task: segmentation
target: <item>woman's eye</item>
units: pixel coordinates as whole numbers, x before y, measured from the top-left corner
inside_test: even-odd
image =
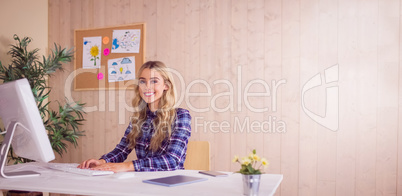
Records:
[[[140,79],[139,84],[145,84],[145,81],[141,80]]]
[[[159,81],[155,80],[151,80],[151,83],[155,84],[156,83]]]

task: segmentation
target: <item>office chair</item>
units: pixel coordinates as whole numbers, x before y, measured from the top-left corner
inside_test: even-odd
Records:
[[[184,163],[184,168],[187,170],[210,170],[210,145],[208,141],[190,141],[188,142],[186,159]]]

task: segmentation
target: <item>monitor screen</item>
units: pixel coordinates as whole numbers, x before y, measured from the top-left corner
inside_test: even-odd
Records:
[[[5,83],[0,85],[0,119],[3,123],[4,127],[6,131],[6,135],[1,146],[1,159],[0,172],[3,177],[21,177],[25,174],[17,173],[5,173],[4,170],[7,160],[7,156],[10,144],[11,144],[16,155],[40,162],[49,162],[55,158],[50,142],[32,92],[28,80],[24,78],[14,81]],[[25,175],[29,175],[30,171]]]

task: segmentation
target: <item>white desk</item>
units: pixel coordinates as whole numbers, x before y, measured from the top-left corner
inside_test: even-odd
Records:
[[[111,195],[115,196],[150,195],[218,195],[242,195],[242,179],[240,174],[230,174],[229,177],[212,177],[200,174],[194,170],[183,170],[164,172],[137,172],[135,177],[127,179],[115,179],[113,175],[92,177],[52,170],[46,168],[40,163],[28,163],[8,166],[5,171],[33,170],[42,174],[37,177],[31,177],[8,179],[0,177],[0,190],[22,190],[46,192],[68,194],[91,195]],[[167,187],[145,183],[141,182],[145,179],[150,179],[175,175],[180,175],[179,174],[206,178],[209,180],[173,187]],[[283,175],[275,174],[262,174],[259,195],[273,195],[283,179]]]

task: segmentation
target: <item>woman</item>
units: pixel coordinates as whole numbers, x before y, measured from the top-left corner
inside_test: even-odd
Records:
[[[172,76],[167,67],[161,61],[150,61],[143,64],[138,73],[138,86],[135,87],[135,97],[133,101],[133,105],[136,110],[126,131],[120,142],[114,150],[102,156],[99,160],[95,159],[90,159],[83,162],[77,167],[82,168],[91,168],[97,170],[108,170],[116,172],[131,171],[163,171],[180,169],[184,169],[183,165],[185,160],[188,140],[191,134],[191,117],[189,111],[184,109],[179,108],[175,109],[175,89]],[[134,148],[138,159],[128,162],[124,162],[129,154]]]

